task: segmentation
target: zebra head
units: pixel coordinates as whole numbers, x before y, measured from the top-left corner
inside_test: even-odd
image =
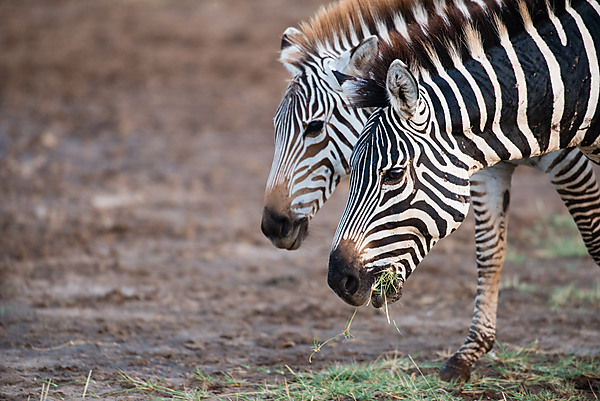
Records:
[[[332,52],[328,56],[306,54],[298,43],[302,41],[303,33],[293,28],[288,28],[282,38],[281,60],[293,76],[274,117],[275,135],[275,153],[266,189],[261,227],[264,234],[278,247],[292,250],[298,248],[308,233],[308,222],[330,196],[338,184],[349,172],[349,159],[355,142],[368,116],[368,111],[346,107],[342,89],[333,73],[334,69],[349,72],[358,71],[366,53],[370,55],[377,46],[377,37],[373,36],[365,39],[355,47],[340,53]]]
[[[389,68],[383,94],[389,105],[376,110],[368,120],[351,156],[350,193],[344,213],[335,235],[329,261],[328,284],[347,303],[357,306],[364,305],[370,298],[374,306],[380,307],[400,298],[403,283],[436,242],[456,229],[465,218],[469,207],[469,172],[466,164],[446,151],[442,143],[447,145],[440,132],[427,91],[417,82],[414,75],[397,60]],[[345,90],[352,92],[352,83],[348,81],[343,84]]]

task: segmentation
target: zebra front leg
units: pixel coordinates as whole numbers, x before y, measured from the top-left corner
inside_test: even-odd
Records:
[[[495,341],[498,292],[501,270],[505,258],[506,244],[506,235],[510,197],[510,182],[515,166],[507,163],[500,163],[480,171],[471,177],[471,197],[475,220],[475,229],[478,281],[474,312],[471,325],[465,342],[455,354],[446,361],[440,372],[440,379],[447,381],[457,379],[463,381],[469,381],[472,365],[484,354],[491,350]]]

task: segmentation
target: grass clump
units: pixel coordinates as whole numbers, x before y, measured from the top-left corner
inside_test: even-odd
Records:
[[[393,289],[396,293],[398,290],[397,285],[399,277],[396,271],[391,269],[385,269],[379,274],[373,284],[372,289],[372,293],[385,298],[390,289]]]
[[[499,344],[499,350],[485,356],[482,362],[487,370],[485,376],[467,385],[480,390],[486,388],[495,388],[503,394],[506,399],[527,401],[542,400],[597,400],[600,395],[600,359],[592,357],[586,358],[572,355],[562,356],[550,356],[539,351],[538,343],[535,342],[524,348],[517,348]]]
[[[373,293],[384,298],[384,312],[387,318],[388,324],[393,323],[394,326],[399,334],[402,334],[399,328],[394,320],[390,319],[388,307],[387,294],[391,288],[393,292],[397,292],[400,290],[397,286],[399,279],[398,273],[392,269],[385,269],[379,274],[375,280],[371,290]]]
[[[281,401],[286,400],[359,400],[370,401],[393,400],[517,400],[526,401],[549,400],[597,400],[600,390],[600,360],[573,356],[551,357],[540,352],[536,342],[527,347],[521,348],[499,345],[497,351],[485,357],[477,366],[469,383],[447,383],[439,380],[437,373],[442,361],[416,363],[412,357],[383,358],[371,363],[334,364],[317,371],[304,370],[296,371],[289,367],[272,373],[268,382],[254,384],[246,382],[236,392],[224,384],[219,391],[207,392],[198,389],[176,395],[155,387],[144,389],[168,397],[164,399],[263,400]],[[213,382],[220,381],[213,377]]]
[[[416,362],[411,356],[387,358],[382,358],[370,363],[354,363],[334,364],[319,370],[293,369],[287,366],[275,369],[271,368],[244,366],[242,370],[235,371],[245,379],[237,379],[225,372],[212,375],[204,374],[198,369],[189,376],[185,383],[170,384],[166,381],[144,379],[122,372],[118,382],[94,382],[93,385],[113,389],[109,392],[83,392],[84,399],[131,398],[153,400],[231,400],[248,401],[357,400],[372,401],[395,400],[435,400],[439,401],[506,400],[528,401],[547,400],[565,400],[569,401],[598,400],[600,396],[600,359],[589,357],[549,355],[539,351],[537,342],[523,348],[499,344],[494,352],[489,354],[477,363],[469,383],[448,383],[440,381],[437,374],[443,360]],[[42,400],[54,399],[52,392],[64,390],[63,386],[48,381],[42,390]],[[77,383],[83,388],[85,379]],[[81,399],[81,390],[78,397],[70,399]]]

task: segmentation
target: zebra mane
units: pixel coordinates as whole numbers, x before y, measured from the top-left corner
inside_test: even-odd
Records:
[[[458,19],[477,18],[481,15],[489,15],[490,11],[498,10],[504,0],[339,0],[323,7],[309,20],[301,23],[299,27],[302,35],[284,39],[286,45],[297,45],[300,51],[294,60],[285,60],[300,68],[312,56],[320,57],[322,53],[342,52],[356,45],[364,38],[376,34],[386,41],[390,39],[389,32],[407,42],[419,41],[423,36],[436,35],[438,31],[444,31],[449,23],[454,22]]]
[[[415,75],[424,74],[437,75],[440,69],[451,69],[459,62],[463,62],[500,43],[500,24],[504,25],[509,38],[525,30],[523,12],[528,12],[530,20],[534,23],[548,19],[552,14],[559,15],[565,10],[565,0],[502,0],[502,4],[486,0],[486,12],[477,12],[469,16],[456,8],[447,6],[444,18],[428,10],[429,29],[422,30],[422,26],[411,26],[409,40],[396,32],[391,32],[389,41],[379,41],[379,53],[370,60],[363,72],[362,77],[342,76],[339,80],[353,85],[349,98],[351,105],[355,107],[381,107],[389,105],[386,88],[386,80],[389,67],[394,60],[399,59],[404,62]]]

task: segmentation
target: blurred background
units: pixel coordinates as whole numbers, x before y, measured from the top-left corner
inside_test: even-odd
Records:
[[[85,379],[91,369],[99,392],[122,371],[175,383],[185,382],[193,370],[246,374],[241,365],[309,367],[340,361],[372,360],[387,353],[416,353],[426,358],[439,358],[460,346],[470,323],[476,282],[472,216],[454,236],[441,242],[408,282],[402,300],[389,309],[402,335],[377,311],[365,307],[355,318],[352,341],[333,342],[308,365],[314,339],[326,340],[342,331],[353,310],[330,292],[326,282],[326,265],[331,239],[345,201],[344,184],[314,220],[308,240],[297,253],[275,249],[259,232],[263,192],[273,153],[272,118],[290,77],[277,61],[281,32],[313,14],[323,1],[261,0],[127,0],[61,0],[0,1],[0,398],[39,396],[40,380],[52,379],[66,396],[82,391],[64,383]],[[511,220],[511,245],[501,295],[498,334],[503,341],[525,345],[538,338],[543,348],[563,352],[598,352],[598,300],[573,296],[557,305],[551,291],[594,291],[600,271],[587,256],[569,216],[547,181],[533,170],[520,169],[515,179]]]

